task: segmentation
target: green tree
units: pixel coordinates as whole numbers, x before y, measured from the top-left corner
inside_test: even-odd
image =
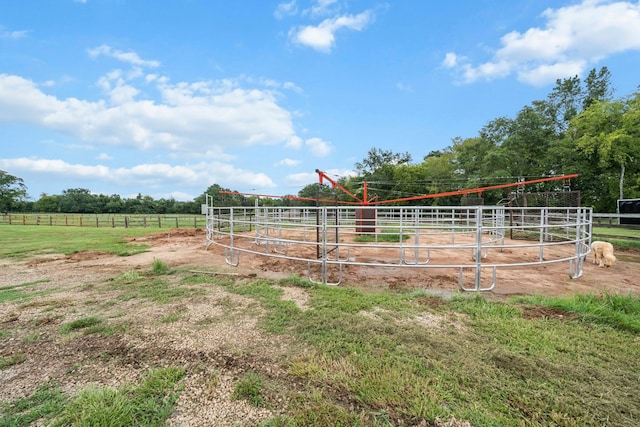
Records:
[[[546,111],[549,117],[554,121],[557,135],[561,137],[568,128],[572,119],[596,101],[600,101],[611,100],[613,91],[611,87],[611,74],[606,67],[602,67],[600,70],[592,69],[583,82],[578,76],[556,80],[556,84],[552,91],[544,102]]]
[[[13,207],[27,197],[27,188],[22,179],[4,171],[0,170],[0,211],[5,212],[11,211]]]
[[[376,173],[386,166],[396,166],[410,163],[412,159],[410,154],[408,152],[402,153],[395,153],[390,150],[384,150],[377,148],[371,148],[368,153],[366,158],[361,162],[356,162],[355,167],[358,172],[365,178]]]
[[[585,88],[586,93],[584,97],[582,106],[583,110],[587,108],[596,101],[607,101],[612,99],[613,95],[613,90],[611,87],[611,74],[607,67],[603,67],[598,71],[592,69],[584,80]]]
[[[519,178],[540,176],[547,174],[546,166],[544,162],[548,148],[556,138],[553,122],[544,113],[542,104],[536,102],[531,106],[526,106],[521,109],[511,124],[510,133],[507,139],[500,148],[505,151],[505,156],[509,163],[505,165],[509,176]]]
[[[203,194],[195,198],[193,201],[199,205],[205,204],[205,195],[212,197],[214,206],[230,206],[226,203],[228,203],[229,196],[225,194],[221,194],[221,192],[226,191],[232,191],[222,187],[218,184],[213,184],[206,189]]]
[[[394,170],[395,191],[399,197],[417,197],[449,191],[454,189],[453,178],[456,166],[454,160],[454,152],[449,148],[443,150],[433,151],[428,154],[420,164],[408,164],[400,165]],[[450,204],[452,199],[446,198],[426,198],[406,202],[406,204],[416,205],[437,204]]]
[[[577,149],[592,157],[603,170],[610,171],[615,168],[618,170],[618,198],[622,199],[625,195],[625,177],[630,167],[632,172],[638,172],[638,157],[640,153],[640,92],[626,100],[612,101],[596,101],[571,121],[570,133],[575,140]]]
[[[34,209],[39,212],[47,212],[49,213],[60,212],[59,203],[59,196],[55,195],[48,195],[43,193],[40,198],[36,201],[34,205]]]
[[[335,192],[332,191],[330,185],[326,184],[313,183],[305,186],[299,191],[297,196],[302,198],[313,199],[317,200],[318,197],[323,198],[334,197]],[[317,203],[313,200],[302,200],[297,202],[304,206],[313,206]]]
[[[453,161],[456,167],[454,170],[455,174],[465,181],[479,184],[481,179],[490,173],[499,175],[506,174],[505,165],[508,163],[506,159],[503,161],[498,158],[496,149],[504,142],[506,131],[511,122],[507,119],[502,118],[488,124],[480,133],[480,137],[468,138],[464,139],[456,137],[453,141],[452,151],[454,156]],[[468,185],[464,181],[461,185]]]
[[[94,197],[88,189],[76,188],[78,189],[68,189],[63,191],[61,196],[59,196],[59,206],[60,212],[73,213],[95,213],[95,208]]]
[[[352,177],[346,181],[346,188],[357,186],[357,192],[362,193],[363,182],[367,182],[367,194],[369,199],[377,196],[379,200],[395,199],[402,196],[401,192],[395,189],[396,185],[394,174],[397,167],[410,164],[412,158],[408,152],[402,153],[395,153],[390,150],[384,150],[377,148],[373,148],[369,150],[366,158],[361,162],[356,162],[355,167],[358,172],[358,176]],[[358,194],[360,197],[364,194]]]
[[[124,207],[125,203],[121,196],[116,194],[112,194],[109,198],[104,208],[104,213],[124,213]]]

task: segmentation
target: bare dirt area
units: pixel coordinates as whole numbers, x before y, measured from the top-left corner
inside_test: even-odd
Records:
[[[91,385],[114,387],[137,380],[151,367],[175,365],[188,367],[183,389],[170,424],[176,426],[230,426],[256,423],[284,412],[287,402],[282,401],[268,408],[257,408],[242,400],[232,400],[233,386],[247,371],[257,372],[272,384],[286,384],[290,390],[299,387],[286,372],[286,362],[295,347],[295,353],[305,352],[285,337],[265,333],[257,325],[262,309],[254,300],[227,292],[222,287],[202,285],[197,294],[174,302],[160,304],[141,298],[122,298],[123,289],[113,286],[114,279],[128,272],[149,272],[154,260],[160,260],[171,268],[245,278],[277,279],[293,275],[307,277],[307,263],[242,253],[237,267],[228,266],[223,248],[214,245],[205,248],[205,230],[172,230],[135,239],[134,243],[150,245],[147,252],[127,257],[91,252],[37,257],[23,261],[0,260],[0,288],[30,283],[28,292],[38,293],[37,297],[3,303],[0,307],[0,356],[22,355],[24,360],[0,371],[0,401],[8,401],[29,395],[41,384],[54,379],[65,391],[73,392]],[[521,294],[567,295],[575,293],[640,293],[640,254],[618,252],[618,263],[609,268],[600,268],[586,259],[582,278],[570,279],[568,262],[498,270],[496,289],[485,294],[497,298]],[[341,286],[375,289],[419,288],[447,296],[458,292],[458,271],[445,269],[375,268],[348,266],[344,268]],[[120,333],[108,334],[60,334],[62,324],[89,316],[96,316]],[[303,288],[284,288],[283,298],[292,300],[303,310],[307,309],[307,296]],[[498,255],[506,259],[511,255],[507,252]],[[165,280],[180,280],[172,275]]]

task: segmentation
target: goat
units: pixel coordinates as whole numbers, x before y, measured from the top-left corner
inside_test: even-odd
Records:
[[[614,249],[612,244],[607,242],[601,241],[592,241],[591,248],[594,254],[594,258],[593,263],[599,265],[599,267],[609,267],[613,265],[616,261],[616,257],[614,255]]]

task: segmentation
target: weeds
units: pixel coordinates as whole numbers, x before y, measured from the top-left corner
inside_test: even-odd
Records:
[[[11,366],[19,364],[25,361],[26,357],[23,353],[19,353],[12,356],[0,356],[0,370],[5,369]]]
[[[29,282],[16,285],[4,286],[0,287],[0,303],[16,301],[25,302],[37,296],[41,296],[46,294],[46,291],[35,291],[31,289],[31,287],[39,284],[48,282],[48,280],[38,280],[40,281]]]
[[[245,400],[253,406],[260,407],[264,405],[265,401],[262,395],[262,379],[255,373],[250,371],[245,374],[243,378],[234,384],[234,391],[231,397],[234,400]]]
[[[162,317],[161,320],[162,323],[172,323],[176,322],[180,320],[181,316],[180,312],[174,311]]]
[[[369,234],[364,234],[357,236],[353,239],[355,243],[356,242],[360,243],[381,242],[387,243],[390,242],[398,242],[406,240],[410,238],[410,235],[391,232],[389,231],[385,231],[381,233]]]
[[[579,314],[581,319],[591,322],[607,325],[619,330],[640,334],[640,297],[632,295],[622,295],[605,293],[599,296],[591,294],[579,294],[569,297],[525,297],[517,300],[523,302],[529,302]]]
[[[304,279],[303,280],[300,276],[292,275],[282,279],[279,282],[281,286],[292,286],[304,288],[312,288],[318,286],[311,281]]]
[[[152,270],[153,274],[158,275],[164,275],[169,274],[170,270],[166,263],[160,260],[156,259],[155,258],[152,264]]]
[[[96,317],[86,317],[82,318],[63,324],[60,328],[60,333],[67,334],[79,329],[83,329],[92,327],[101,323],[103,321]]]
[[[310,309],[302,312],[282,301],[278,283],[256,280],[251,282],[224,283],[229,291],[255,298],[267,312],[263,323],[268,331],[292,335],[316,350],[293,358],[288,372],[309,386],[303,397],[297,396],[289,417],[271,419],[272,425],[384,425],[389,419],[391,424],[415,424],[423,420],[465,420],[475,426],[516,425],[523,419],[529,420],[530,425],[588,425],[609,424],[632,426],[640,414],[640,406],[633,397],[640,392],[634,372],[640,371],[639,342],[631,336],[633,329],[628,326],[618,329],[592,327],[602,321],[586,315],[581,322],[558,319],[524,317],[521,302],[492,302],[481,295],[453,297],[450,301],[422,303],[426,296],[421,293],[368,293],[348,288],[319,286],[308,288]],[[640,316],[633,300],[611,296],[600,302],[613,313],[625,314],[636,321]],[[464,328],[445,322],[434,329],[415,320],[433,310],[464,322]],[[337,410],[346,399],[353,410]],[[260,389],[259,385],[242,383],[247,390]],[[313,397],[319,390],[332,391],[317,399]],[[537,304],[553,302],[542,297]],[[591,314],[602,310],[593,306]]]
[[[80,393],[65,407],[63,411],[53,424],[54,427],[69,426],[82,426],[86,425],[99,426],[162,426],[171,413],[174,405],[179,395],[176,386],[184,375],[184,370],[176,367],[150,370],[139,385],[127,385],[117,389],[105,388],[90,388]]]
[[[50,381],[39,386],[30,396],[16,399],[13,402],[0,404],[0,427],[24,427],[32,425],[37,421],[43,420],[49,421],[63,410],[67,398],[55,381]]]
[[[140,275],[137,271],[133,270],[129,270],[120,276],[120,280],[124,282],[125,283],[133,283],[141,279]]]

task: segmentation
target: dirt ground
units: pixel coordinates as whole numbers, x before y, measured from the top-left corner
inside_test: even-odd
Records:
[[[616,265],[609,268],[600,268],[593,263],[592,255],[583,263],[583,275],[575,280],[569,276],[569,262],[519,267],[498,268],[495,288],[484,295],[499,297],[506,296],[540,294],[556,296],[592,292],[597,294],[603,292],[640,294],[640,252],[618,252]],[[176,266],[194,264],[241,274],[254,274],[260,277],[277,278],[295,275],[305,278],[309,275],[307,263],[242,253],[237,268],[226,264],[224,249],[212,244],[207,250],[204,246],[204,236],[197,235],[179,237],[169,233],[138,239],[153,246],[147,257],[156,257]],[[377,268],[358,266],[344,266],[341,285],[374,289],[420,288],[445,296],[459,292],[459,269],[389,267]],[[537,248],[517,252],[508,246],[503,252],[492,250],[490,262],[507,263],[536,260]],[[550,259],[558,259],[569,255],[566,247],[560,248],[544,248]],[[464,285],[467,289],[475,287],[471,270],[465,270]],[[491,271],[483,269],[482,287],[489,286]],[[339,282],[338,271],[334,268],[329,273],[329,282]],[[397,250],[381,250],[377,252],[392,252],[389,262],[393,264],[397,262]],[[451,258],[460,257],[460,252],[444,252],[440,256]],[[311,270],[311,279],[319,281],[320,275]],[[351,253],[350,258],[357,259],[358,253]]]
[[[262,309],[254,300],[229,293],[219,287],[209,286],[205,294],[172,304],[154,304],[137,299],[119,300],[117,291],[109,287],[114,278],[131,271],[149,271],[154,260],[160,260],[172,268],[223,273],[236,276],[276,279],[293,275],[307,276],[307,264],[255,255],[241,254],[238,267],[228,266],[222,248],[213,245],[206,249],[204,230],[171,230],[134,240],[151,247],[147,252],[127,257],[91,252],[42,256],[22,261],[0,260],[0,287],[30,283],[34,292],[50,291],[43,296],[27,303],[9,302],[0,305],[0,356],[24,355],[23,361],[0,371],[0,402],[29,395],[43,382],[54,379],[65,391],[73,392],[90,385],[114,387],[139,379],[149,367],[174,365],[187,366],[185,386],[170,422],[174,426],[232,426],[256,423],[286,411],[286,401],[279,402],[269,408],[255,408],[245,402],[231,399],[234,384],[247,371],[257,372],[272,384],[286,383],[288,388],[300,387],[286,372],[286,361],[293,345],[287,338],[265,334],[256,325]],[[640,293],[640,254],[617,251],[617,264],[609,268],[600,268],[587,259],[582,277],[571,280],[567,262],[498,271],[497,286],[485,295],[497,298],[526,294],[564,295],[576,293]],[[420,288],[445,296],[458,293],[458,272],[444,269],[370,268],[350,266],[344,269],[342,285],[372,289]],[[113,325],[126,325],[126,332],[110,336],[88,335],[62,336],[59,331],[61,324],[87,316],[98,316]],[[292,300],[304,311],[307,297],[303,288],[285,288],[283,298]],[[165,321],[174,312],[175,320]]]

